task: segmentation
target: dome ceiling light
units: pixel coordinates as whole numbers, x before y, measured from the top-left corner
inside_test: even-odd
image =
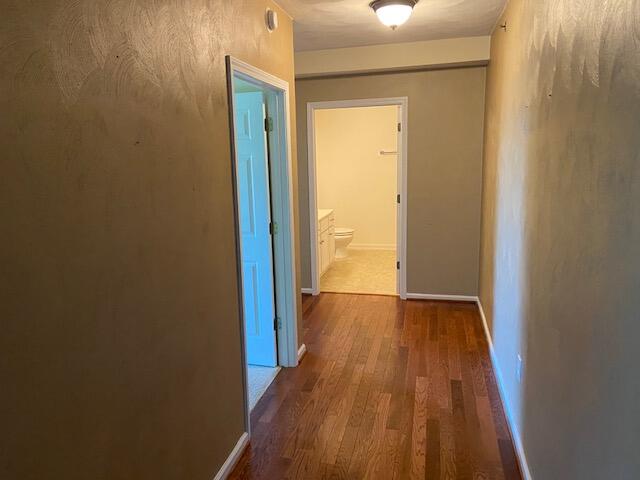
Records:
[[[417,0],[376,0],[369,4],[370,6],[376,14],[381,23],[389,27],[394,30],[399,26],[405,23],[410,17]]]

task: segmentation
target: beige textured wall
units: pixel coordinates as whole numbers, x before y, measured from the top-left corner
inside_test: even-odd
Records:
[[[380,150],[397,151],[397,133],[398,106],[379,106],[373,107],[338,109],[323,109],[315,111],[316,169],[318,208],[330,208],[334,210],[336,226],[356,229],[351,246],[395,248],[397,242],[396,231],[397,156],[380,156]]]
[[[270,34],[264,27],[265,7],[279,8],[267,0],[157,2],[120,0],[108,2],[55,0],[46,2],[4,1],[0,26],[0,220],[0,316],[1,320],[0,475],[3,479],[212,479],[245,428],[244,423],[228,116],[224,55],[230,53],[293,83],[292,24],[281,10],[279,30]]]
[[[298,131],[299,183],[302,286],[309,288],[311,283],[309,242],[307,149],[306,134],[306,110],[308,102],[351,99],[407,96],[409,100],[408,149],[408,178],[407,287],[409,293],[464,295],[477,295],[480,216],[482,141],[484,107],[485,67],[317,79],[296,80]]]
[[[480,296],[490,324],[499,366],[507,394],[507,405],[515,417],[533,479],[599,480],[640,478],[640,458],[636,453],[640,429],[640,377],[637,372],[640,331],[638,292],[640,288],[640,102],[640,5],[634,1],[512,0],[504,16],[508,29],[494,32],[488,74]],[[520,352],[525,363],[520,384],[516,377],[516,358]]]

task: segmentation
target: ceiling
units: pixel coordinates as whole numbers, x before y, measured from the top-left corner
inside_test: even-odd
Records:
[[[278,0],[279,4],[294,18],[295,49],[299,51],[418,41],[460,37],[480,36],[490,34],[507,0],[419,0],[409,21],[394,31],[382,25],[368,5],[371,0]]]

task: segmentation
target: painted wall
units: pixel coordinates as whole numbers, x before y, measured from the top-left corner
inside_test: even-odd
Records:
[[[321,50],[299,51],[295,53],[296,78],[351,74],[357,73],[423,69],[436,66],[478,64],[487,65],[490,53],[490,36],[480,36],[478,37],[454,38],[404,43],[394,43],[345,48],[336,48]]]
[[[296,80],[298,132],[307,132],[306,112],[307,102],[408,96],[409,101],[408,144],[408,180],[407,285],[409,293],[465,295],[477,296],[480,223],[481,176],[485,78],[485,67],[316,79]],[[306,135],[300,133],[298,147],[302,287],[310,288],[310,266],[307,149]]]
[[[398,107],[394,106],[315,110],[316,165],[318,208],[334,208],[336,226],[356,229],[351,246],[396,249],[397,174],[398,156],[380,156],[380,150],[397,151],[397,137]]]
[[[638,365],[640,262],[640,66],[638,58],[640,32],[640,8],[636,1],[595,2],[568,0],[511,0],[504,18],[508,31],[498,28],[493,35],[491,61],[488,73],[480,295],[489,324],[506,394],[534,479],[640,479],[640,458],[636,453],[640,429],[640,376],[635,373]],[[521,382],[516,377],[517,356],[520,352],[524,361]]]
[[[224,56],[230,53],[293,83],[292,23],[284,12],[268,0],[153,2],[96,2],[92,0],[35,2],[3,1],[0,29],[0,222],[4,233],[0,237],[0,352],[0,426],[0,477],[10,479],[212,479],[245,428],[240,352],[240,333],[227,98]],[[263,25],[266,6],[279,10],[280,29],[269,34]]]

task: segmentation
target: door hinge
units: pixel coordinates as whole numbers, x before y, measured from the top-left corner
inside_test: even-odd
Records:
[[[274,330],[279,330],[281,327],[281,321],[279,317],[275,317],[274,320]]]
[[[397,270],[400,270],[400,263],[398,260],[396,264]]]
[[[277,222],[269,222],[269,232],[272,236],[278,233],[278,226]]]
[[[272,231],[274,230],[273,223],[271,222],[269,222],[269,234],[272,235],[273,235],[274,232]]]
[[[272,117],[265,117],[264,121],[265,129],[266,132],[269,132],[273,131],[273,121]]]
[[[398,123],[397,126],[397,131],[400,132],[402,131],[401,123]]]
[[[397,194],[397,203],[400,204],[401,202],[401,198],[400,194]]]

